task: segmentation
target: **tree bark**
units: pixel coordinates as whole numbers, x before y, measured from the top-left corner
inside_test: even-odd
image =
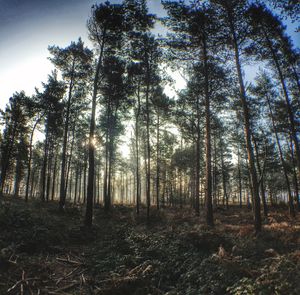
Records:
[[[284,175],[288,192],[289,206],[289,211],[291,215],[291,216],[295,217],[295,213],[293,201],[288,173],[286,167],[286,165],[282,150],[278,134],[277,129],[275,122],[271,105],[268,95],[266,97],[269,109],[269,112],[271,117],[272,125],[275,136],[278,149],[280,157],[282,168]]]
[[[94,142],[95,126],[96,104],[98,90],[98,86],[101,66],[102,66],[102,62],[104,49],[105,30],[102,37],[102,41],[101,48],[99,58],[97,64],[96,71],[94,79],[93,91],[92,102],[92,106],[90,126],[89,137],[88,149],[89,155],[88,153],[89,163],[88,173],[87,196],[87,200],[86,198],[87,203],[86,207],[85,224],[88,228],[92,226],[93,214],[93,208],[94,186],[95,162],[95,149]]]
[[[254,226],[256,232],[260,232],[262,224],[261,221],[261,212],[260,203],[259,188],[256,169],[254,156],[253,149],[251,142],[250,118],[248,106],[242,72],[240,59],[240,55],[234,23],[229,8],[227,11],[229,20],[235,57],[235,63],[238,77],[239,85],[240,98],[243,110],[244,124],[244,130],[246,146],[249,165],[250,179],[253,197],[254,207]]]

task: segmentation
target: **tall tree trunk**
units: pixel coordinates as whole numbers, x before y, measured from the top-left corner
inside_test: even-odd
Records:
[[[47,203],[49,201],[50,189],[51,178],[52,162],[53,158],[52,155],[52,151],[49,155],[48,164],[47,171],[48,169],[47,176],[46,193],[46,199]]]
[[[227,9],[229,21],[235,57],[235,63],[238,77],[239,85],[240,98],[243,110],[245,139],[248,159],[249,165],[249,170],[251,178],[251,184],[250,186],[253,194],[254,210],[254,226],[256,232],[260,232],[262,223],[261,222],[261,214],[259,190],[259,186],[258,182],[254,156],[253,149],[251,141],[250,118],[248,106],[242,72],[240,59],[240,55],[237,37],[235,28],[231,14],[230,9]]]
[[[39,118],[38,118],[35,123],[32,130],[30,135],[29,150],[29,154],[27,170],[26,187],[25,196],[25,200],[27,203],[28,199],[29,193],[29,188],[31,172],[32,153],[33,142],[33,138],[35,130],[37,126],[41,119]]]
[[[72,131],[72,139],[70,153],[67,163],[66,181],[65,192],[65,199],[67,196],[67,192],[69,180],[69,176],[71,167],[71,163],[73,155],[74,144],[75,138],[75,131],[76,125],[74,121],[74,125]]]
[[[21,160],[20,151],[18,151],[16,162],[15,176],[14,191],[14,197],[17,198],[19,197],[20,184],[21,180]]]
[[[239,192],[239,205],[241,209],[242,207],[242,183],[241,174],[240,159],[240,150],[238,147],[238,176]]]
[[[210,108],[209,83],[208,60],[207,46],[205,32],[203,35],[203,50],[204,72],[204,76],[205,82],[204,86],[205,100],[205,117],[206,135],[205,139],[206,151],[206,166],[205,189],[205,195],[206,217],[206,221],[208,225],[213,226],[214,222],[213,218],[212,195],[212,186],[211,163],[211,124],[210,119],[211,115]]]
[[[226,179],[225,170],[224,158],[223,149],[223,143],[221,141],[221,136],[220,139],[220,146],[221,162],[222,176],[223,194],[223,205],[226,204],[226,208],[228,211],[229,207],[227,191]]]
[[[58,152],[57,150],[59,149],[56,149],[56,153],[54,162],[53,175],[52,184],[51,199],[53,202],[55,195],[55,186],[56,182],[57,168],[57,164]]]
[[[252,137],[254,145],[256,155],[256,159],[257,167],[259,174],[260,178],[260,182],[261,200],[262,200],[264,216],[267,218],[268,216],[268,211],[266,199],[265,193],[264,180],[264,174],[263,176],[264,171],[261,168],[260,162],[258,149],[257,142],[255,138],[252,133]]]
[[[151,174],[150,167],[151,152],[150,141],[150,109],[149,104],[150,84],[150,72],[149,63],[147,63],[147,71],[146,92],[145,94],[146,98],[146,180],[147,184],[146,189],[146,193],[147,213],[147,221],[149,221],[150,215],[150,211],[151,201],[150,197],[151,187],[150,178]]]
[[[140,157],[139,152],[139,129],[140,109],[141,109],[140,102],[140,85],[138,85],[137,100],[137,104],[135,120],[135,139],[136,159],[136,212],[138,216],[140,209],[141,189],[140,171],[140,167],[139,158]]]
[[[95,126],[96,104],[100,71],[102,63],[104,48],[105,30],[102,37],[102,41],[101,48],[99,58],[97,64],[94,80],[93,90],[92,103],[91,119],[90,123],[89,142],[88,146],[89,158],[88,180],[87,191],[87,200],[86,198],[87,203],[86,207],[85,224],[88,228],[92,226],[93,214],[93,204],[94,190],[95,158],[95,148],[94,144]]]
[[[269,112],[271,117],[272,125],[275,136],[278,149],[280,157],[282,169],[284,174],[285,179],[288,192],[289,205],[289,209],[290,213],[294,218],[295,214],[295,213],[293,201],[288,173],[286,168],[286,164],[284,158],[280,142],[274,117],[269,97],[266,94],[267,104],[268,102]]]
[[[74,80],[73,75],[75,68],[75,58],[73,59],[72,70],[72,75],[70,80],[68,96],[67,104],[67,108],[65,117],[66,119],[64,127],[63,145],[62,150],[61,174],[60,185],[60,195],[59,208],[62,212],[63,211],[65,207],[66,195],[66,189],[65,191],[66,182],[65,177],[66,179],[66,157],[67,147],[68,137],[69,127],[70,113],[72,94],[73,89],[74,85]]]
[[[160,158],[160,118],[159,111],[157,111],[157,138],[156,155],[157,159],[156,168],[156,196],[157,210],[159,210],[160,206],[160,200],[159,202],[160,196]]]
[[[78,202],[81,203],[82,189],[82,164],[79,164],[79,181],[78,196]]]
[[[85,158],[84,166],[83,185],[83,201],[84,205],[86,203],[87,195],[87,158]]]
[[[42,201],[45,201],[46,180],[47,167],[48,159],[49,143],[50,145],[49,138],[49,129],[47,125],[46,128],[46,132],[44,144],[44,150],[43,163],[41,173],[41,186],[40,184],[41,189],[40,193],[40,197]]]
[[[74,200],[74,204],[76,204],[77,200],[78,186],[79,170],[79,165],[77,162],[75,170],[75,185]]]
[[[297,136],[297,131],[296,131],[294,115],[290,101],[290,100],[284,77],[282,72],[278,58],[278,57],[273,47],[268,35],[264,29],[262,28],[263,32],[270,50],[273,60],[280,82],[283,92],[285,99],[287,110],[290,126],[290,130],[293,141],[295,146],[295,150],[296,154],[298,171],[299,175],[298,176],[300,180],[300,149]]]
[[[196,153],[195,158],[196,162],[195,171],[195,192],[194,203],[196,215],[199,216],[200,214],[200,156],[201,151],[200,148],[201,139],[200,122],[200,99],[198,95],[197,98],[197,129],[196,148]]]
[[[292,138],[290,138],[290,151],[292,159],[293,167],[293,178],[295,193],[297,207],[297,211],[300,212],[300,206],[299,193],[299,189],[297,177],[296,170],[296,166],[294,154],[294,150],[293,145]]]

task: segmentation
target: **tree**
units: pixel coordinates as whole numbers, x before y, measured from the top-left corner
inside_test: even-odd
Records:
[[[276,73],[281,86],[285,101],[286,111],[286,115],[289,121],[291,136],[294,142],[297,161],[298,173],[298,177],[300,180],[300,149],[297,134],[295,114],[290,97],[289,92],[283,70],[283,66],[286,56],[282,54],[281,42],[284,36],[284,27],[280,21],[272,12],[262,5],[253,5],[248,9],[248,14],[251,22],[252,30],[252,37],[254,41],[248,49],[250,53],[255,54],[259,59],[268,61],[272,68]]]
[[[267,105],[270,118],[274,135],[275,135],[276,142],[280,158],[282,170],[284,175],[284,178],[286,183],[286,187],[288,191],[289,208],[291,216],[295,216],[295,213],[291,188],[290,182],[288,174],[286,161],[284,158],[283,150],[280,141],[278,129],[275,117],[273,108],[274,100],[276,96],[276,92],[274,91],[274,87],[271,80],[265,72],[257,78],[256,82],[257,86],[252,91],[261,98],[262,96],[265,100]]]
[[[64,130],[62,152],[61,170],[60,189],[60,199],[59,206],[60,210],[63,210],[65,206],[66,196],[66,170],[67,158],[66,158],[70,120],[70,116],[74,102],[76,97],[75,94],[78,87],[82,87],[82,82],[86,81],[90,74],[91,68],[92,53],[84,44],[80,38],[77,42],[72,42],[67,48],[61,48],[57,46],[53,46],[49,47],[49,51],[52,56],[50,59],[53,64],[62,72],[62,76],[65,82],[68,86],[66,102],[66,107],[64,116],[65,120],[64,125]]]
[[[63,82],[57,80],[57,74],[55,71],[53,74],[48,76],[47,84],[43,83],[44,91],[41,93],[37,91],[37,96],[45,126],[45,130],[44,151],[43,164],[41,174],[41,182],[40,197],[42,201],[49,200],[49,191],[50,179],[48,179],[48,188],[46,191],[46,181],[47,167],[50,171],[53,153],[60,137],[62,133],[63,115],[63,106],[62,100],[65,93],[65,86]]]
[[[250,116],[243,75],[241,57],[245,48],[249,35],[248,24],[245,18],[245,14],[247,7],[247,2],[238,0],[224,0],[226,1],[213,0],[212,2],[215,6],[220,20],[223,25],[222,28],[223,39],[228,49],[233,50],[236,72],[238,80],[240,102],[242,106],[244,123],[244,131],[247,153],[249,165],[251,189],[253,195],[254,207],[254,223],[255,231],[257,232],[261,231],[261,216],[260,207],[259,184],[255,164],[255,160],[251,138]]]
[[[288,0],[290,1],[282,0],[269,0],[270,4],[276,9],[279,9],[282,13],[286,14],[287,17],[291,18],[293,22],[299,21],[300,17],[300,4],[298,0]],[[299,27],[297,29],[299,32]]]
[[[97,98],[102,76],[103,61],[106,54],[108,53],[112,54],[122,47],[124,23],[123,10],[123,5],[106,3],[92,6],[92,14],[88,22],[89,37],[94,44],[95,45],[98,56],[96,63],[96,67],[94,75],[92,99],[89,137],[88,152],[89,164],[88,173],[87,200],[85,220],[85,225],[89,227],[92,225],[93,213],[94,182],[95,151],[94,140],[96,121],[96,108]]]
[[[116,148],[118,144],[117,139],[123,133],[124,129],[122,122],[128,116],[127,112],[130,106],[131,102],[127,97],[127,83],[125,75],[126,73],[125,62],[119,58],[114,56],[106,56],[104,61],[102,73],[102,81],[100,89],[102,96],[101,103],[103,107],[100,119],[101,128],[104,132],[105,142],[105,162],[104,185],[104,207],[106,211],[110,211],[111,202],[112,180],[114,171],[114,167]]]
[[[219,62],[214,53],[219,48],[219,33],[220,29],[216,14],[210,5],[196,2],[192,5],[188,6],[182,2],[168,1],[164,1],[163,3],[168,12],[169,16],[165,22],[173,32],[167,43],[171,49],[169,59],[173,60],[180,59],[186,61],[186,59],[194,63],[194,67],[189,69],[195,73],[196,80],[199,80],[193,84],[202,83],[198,88],[196,109],[197,109],[196,121],[197,135],[196,146],[196,212],[199,216],[199,190],[200,168],[200,98],[203,97],[205,118],[205,190],[206,220],[207,224],[213,225],[212,195],[212,176],[211,172],[212,168],[211,161],[211,106],[213,97],[219,95],[216,90],[213,94],[213,87],[218,79],[220,80],[219,74],[220,70]],[[182,54],[189,47],[190,55],[186,58]]]
[[[142,123],[142,88],[145,70],[143,65],[140,61],[140,59],[136,59],[139,54],[136,49],[139,42],[142,42],[143,35],[151,29],[154,25],[154,15],[149,14],[146,0],[124,0],[125,20],[127,28],[126,32],[127,46],[124,47],[123,54],[127,57],[128,69],[128,74],[131,87],[131,95],[135,102],[134,109],[135,124],[134,128],[135,132],[135,146],[134,148],[136,156],[135,164],[136,190],[136,211],[138,215],[140,210],[141,189],[140,160],[139,162],[140,154],[140,148],[139,144],[140,138],[140,126]]]
[[[1,144],[1,166],[0,189],[0,196],[2,196],[8,174],[13,167],[14,159],[17,158],[15,180],[15,195],[18,195],[20,181],[22,172],[27,155],[28,135],[28,120],[29,122],[27,103],[29,98],[28,98],[23,91],[19,93],[17,92],[11,97],[7,106],[5,112],[1,111],[2,119],[4,122],[4,129]]]

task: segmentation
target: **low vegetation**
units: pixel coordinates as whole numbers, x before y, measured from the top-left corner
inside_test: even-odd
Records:
[[[57,203],[42,204],[34,201],[25,206],[22,199],[11,200],[3,199],[0,210],[0,294],[160,294],[170,295],[181,294],[297,294],[300,289],[299,277],[300,273],[300,218],[292,219],[285,210],[271,211],[268,219],[263,222],[262,232],[254,237],[251,225],[252,213],[250,209],[230,207],[226,212],[221,208],[215,208],[216,224],[214,228],[206,226],[204,216],[196,217],[190,214],[190,208],[167,208],[157,212],[153,211],[147,223],[146,209],[142,209],[140,216],[136,216],[133,208],[120,206],[114,207],[110,213],[106,214],[103,208],[96,208],[93,228],[88,231],[82,227],[83,207],[70,206],[64,214],[57,212]]]

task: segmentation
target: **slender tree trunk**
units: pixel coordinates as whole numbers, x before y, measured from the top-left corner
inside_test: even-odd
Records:
[[[274,117],[269,97],[266,94],[267,104],[268,102],[269,112],[271,117],[272,125],[275,136],[278,149],[280,157],[282,169],[284,174],[285,179],[288,192],[289,205],[289,209],[290,213],[293,217],[295,216],[295,212],[294,208],[293,199],[291,191],[290,183],[287,170],[286,168],[286,164],[284,158],[280,142]]]
[[[49,138],[49,129],[47,125],[46,127],[46,133],[44,145],[44,149],[43,164],[41,172],[41,188],[40,197],[42,201],[45,201],[46,180],[46,176],[48,159],[49,143],[50,145]],[[48,123],[47,124],[48,126]]]
[[[228,200],[227,189],[226,181],[225,168],[224,160],[223,147],[223,143],[221,141],[221,136],[220,139],[220,146],[221,162],[222,176],[223,194],[223,205],[225,202],[227,211],[229,208]]]
[[[72,139],[70,153],[69,158],[67,162],[67,166],[66,179],[65,194],[65,198],[67,197],[67,193],[69,180],[69,176],[71,167],[71,163],[73,155],[74,144],[75,138],[75,131],[76,125],[74,121],[74,124],[72,132]]]
[[[208,62],[207,46],[205,32],[203,35],[203,52],[204,70],[205,86],[204,84],[205,100],[205,114],[206,124],[205,122],[206,130],[206,136],[205,140],[206,148],[206,166],[205,189],[205,195],[206,217],[206,221],[208,225],[213,226],[214,224],[213,216],[212,197],[212,186],[211,163],[211,124],[210,119],[211,115],[210,108],[209,83]]]
[[[149,221],[150,215],[150,211],[151,201],[150,197],[151,187],[150,178],[151,174],[150,167],[151,152],[150,141],[150,109],[149,104],[150,84],[150,71],[149,64],[147,64],[147,72],[146,93],[145,92],[146,99],[146,147],[147,145],[146,152],[146,180],[147,184],[146,189],[146,193],[147,213],[147,221]]]
[[[83,201],[84,205],[86,203],[87,195],[87,182],[86,184],[87,180],[87,158],[85,158],[83,178]]]
[[[48,162],[48,166],[47,169],[48,167],[47,177],[46,194],[46,200],[48,203],[49,199],[50,191],[51,175],[52,161],[53,160],[52,155],[52,151],[49,156]]]
[[[66,184],[66,157],[67,147],[68,137],[69,127],[70,113],[72,94],[74,83],[73,75],[75,68],[75,58],[73,59],[72,70],[72,76],[70,80],[68,96],[67,104],[67,108],[65,117],[66,119],[64,127],[63,145],[62,150],[61,174],[60,185],[60,195],[59,208],[62,212],[63,211],[65,207],[66,196],[66,192],[65,188]]]
[[[252,133],[252,137],[254,145],[256,155],[256,159],[257,167],[260,177],[260,182],[261,200],[262,200],[264,216],[267,218],[268,216],[268,211],[266,199],[265,193],[264,180],[264,174],[263,176],[264,171],[262,171],[259,158],[259,154],[258,149],[257,142],[255,138]]]
[[[92,103],[91,119],[90,123],[89,142],[88,146],[89,158],[88,180],[87,191],[87,200],[86,198],[87,203],[86,207],[85,224],[88,228],[92,226],[93,214],[93,208],[94,186],[95,162],[95,148],[94,144],[95,126],[96,104],[100,71],[102,63],[104,48],[105,30],[103,34],[101,48],[99,58],[97,64],[94,80],[93,90]]]
[[[82,189],[82,164],[80,164],[79,167],[79,181],[78,196],[78,202],[81,203]]]
[[[217,203],[216,190],[217,192],[217,151],[216,140],[216,136],[214,136],[213,141],[214,146],[213,163],[213,181],[212,190],[213,198],[213,202],[215,205],[219,205]]]
[[[113,193],[112,194],[113,187],[112,182],[113,176],[112,178],[113,168],[113,140],[114,139],[110,138],[109,147],[109,161],[108,178],[108,185],[107,192],[108,190],[107,197],[107,210],[110,210],[111,206]],[[109,136],[112,137],[112,134]]]
[[[107,210],[108,204],[107,196],[108,180],[108,148],[108,143],[106,143],[105,146],[105,160],[104,177],[103,191],[104,201],[104,207],[107,212],[108,208]]]
[[[51,199],[53,202],[55,195],[55,187],[56,181],[57,169],[57,165],[58,151],[56,150],[55,160],[54,161],[53,176],[52,184]]]
[[[291,105],[285,81],[279,62],[278,57],[265,30],[263,29],[262,29],[271,53],[275,67],[277,71],[280,82],[283,92],[285,99],[290,126],[291,135],[295,146],[295,148],[297,163],[298,171],[299,175],[298,176],[300,180],[300,149],[297,136],[297,131],[296,131],[294,115]]]
[[[75,186],[74,199],[74,203],[75,205],[77,201],[78,185],[79,171],[78,162],[75,169]]]
[[[157,138],[156,155],[157,159],[156,168],[157,169],[156,174],[156,196],[157,210],[159,210],[160,206],[160,168],[160,118],[159,111],[157,111]]]
[[[294,154],[294,152],[292,138],[290,138],[290,151],[292,159],[293,167],[293,178],[295,193],[297,207],[297,211],[300,212],[300,208],[299,191],[298,181],[297,179],[296,166]]]
[[[242,182],[241,175],[240,160],[240,149],[238,149],[238,176],[239,192],[239,205],[241,209],[242,207]]]
[[[140,157],[139,152],[139,128],[140,108],[141,110],[140,103],[140,85],[138,85],[137,100],[137,104],[135,120],[135,139],[136,159],[136,212],[138,216],[140,209],[140,202],[141,194],[140,196],[141,188],[140,172],[140,168],[139,157]]]
[[[21,160],[20,151],[18,151],[16,163],[15,177],[14,190],[14,197],[17,198],[19,197],[20,184],[21,178]]]
[[[200,148],[201,137],[200,124],[200,99],[198,95],[197,98],[197,129],[196,148],[196,154],[195,158],[196,162],[195,171],[195,192],[194,203],[196,215],[199,216],[200,214],[200,156],[201,151]]]
[[[256,232],[260,232],[262,223],[261,222],[259,187],[255,165],[255,161],[253,152],[253,148],[251,142],[250,117],[243,78],[240,60],[240,55],[236,33],[230,10],[228,10],[228,15],[234,50],[235,56],[235,61],[238,78],[239,84],[240,98],[243,110],[244,124],[244,129],[247,152],[248,159],[249,163],[249,170],[251,178],[251,187],[253,195],[254,209],[254,226]]]
[[[33,142],[33,138],[35,130],[37,126],[41,119],[39,119],[41,118],[37,119],[34,125],[30,135],[29,152],[28,164],[27,169],[26,187],[25,196],[25,200],[27,203],[28,199],[29,191],[29,187],[31,172],[32,153]]]

